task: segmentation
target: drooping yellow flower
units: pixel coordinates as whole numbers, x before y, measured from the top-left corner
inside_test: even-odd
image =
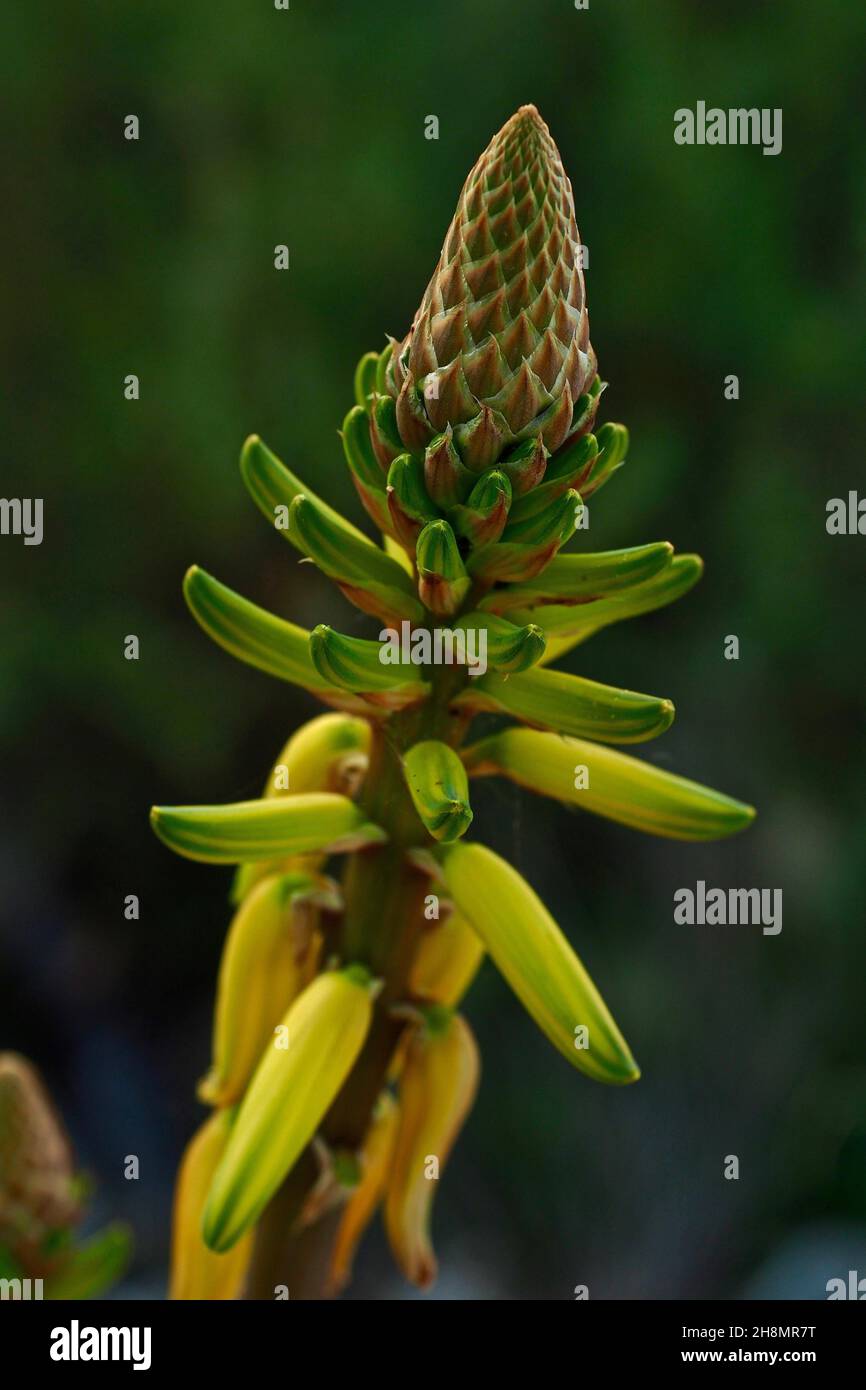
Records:
[[[426,1011],[426,1023],[415,1031],[407,1047],[400,1082],[399,1103],[400,1115],[384,1210],[386,1230],[394,1257],[407,1279],[422,1288],[430,1287],[436,1277],[437,1263],[429,1234],[430,1216],[436,1184],[473,1101],[479,1081],[480,1061],[476,1042],[465,1020],[448,1010],[432,1007]]]
[[[206,1243],[215,1251],[228,1251],[255,1222],[313,1136],[357,1058],[371,1024],[374,984],[365,968],[356,965],[319,975],[291,1005],[263,1054],[240,1107],[223,1158],[216,1171],[204,1213],[203,1230]]]
[[[172,1263],[169,1295],[172,1300],[231,1300],[239,1295],[248,1263],[253,1236],[251,1231],[226,1254],[217,1254],[206,1245],[202,1237],[202,1213],[214,1172],[225,1151],[234,1115],[232,1110],[220,1110],[211,1115],[192,1138],[181,1161],[175,1192],[172,1239]]]
[[[390,1092],[384,1091],[379,1098],[372,1122],[363,1142],[360,1156],[361,1174],[360,1180],[345,1205],[332,1252],[330,1279],[332,1292],[337,1293],[349,1282],[356,1249],[382,1198],[392,1159],[398,1124],[398,1107]]]
[[[517,870],[490,849],[480,844],[460,842],[444,850],[444,877],[459,911],[463,912],[484,943],[499,970],[545,1035],[570,1063],[594,1079],[613,1084],[628,1084],[641,1075],[629,1048],[589,974],[538,896]]]
[[[201,1100],[221,1106],[239,1103],[266,1045],[290,1003],[313,978],[322,940],[312,923],[310,910],[317,892],[325,892],[324,882],[302,872],[264,878],[250,890],[231,923],[221,961],[214,1029],[212,1067],[197,1089]]]
[[[454,1007],[459,1003],[473,981],[484,958],[485,950],[482,942],[461,913],[454,910],[443,920],[426,928],[421,936],[410,977],[410,990],[415,997]]]

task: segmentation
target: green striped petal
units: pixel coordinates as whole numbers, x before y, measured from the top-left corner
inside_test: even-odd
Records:
[[[754,808],[693,781],[671,773],[607,747],[567,737],[520,728],[508,728],[464,750],[462,756],[470,776],[502,775],[533,791],[579,807],[644,832],[687,841],[706,841],[724,837],[744,829],[755,818]]]
[[[347,797],[334,793],[307,793],[289,797],[209,806],[154,807],[151,812],[151,824],[158,837],[171,849],[187,858],[209,863],[236,864],[284,855],[317,852],[343,852],[384,841],[388,837],[381,828],[367,821],[362,811]]]
[[[188,569],[184,582],[184,595],[190,611],[203,630],[219,645],[238,659],[267,673],[300,686],[313,693],[322,694],[328,686],[311,660],[309,649],[309,632],[268,612],[242,597],[197,566]]]
[[[543,604],[583,604],[585,600],[603,594],[613,593],[643,583],[670,566],[674,549],[667,541],[643,546],[594,554],[558,555],[550,561],[538,577],[486,596],[479,605],[482,609],[501,613],[513,608],[521,609]]]
[[[257,435],[251,435],[242,448],[240,464],[243,480],[257,506],[282,536],[302,549],[298,539],[285,525],[276,525],[279,520],[278,509],[288,509],[297,496],[304,495],[321,510],[335,529],[356,540],[370,543],[361,531],[334,509],[318,497],[269,450]]]
[[[504,676],[494,672],[477,679],[458,696],[455,705],[470,710],[491,710],[509,713],[528,723],[556,730],[562,733],[614,743],[641,742],[663,733],[674,720],[674,708],[671,701],[609,686],[557,671],[536,668],[513,676]]]

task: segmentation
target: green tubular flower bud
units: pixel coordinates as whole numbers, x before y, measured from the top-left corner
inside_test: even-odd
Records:
[[[421,530],[429,521],[437,519],[440,514],[432,502],[425,486],[423,462],[419,457],[404,453],[394,460],[388,472],[387,489],[387,500],[393,531],[399,541],[409,549],[414,550]]]
[[[370,429],[371,442],[377,458],[383,470],[387,471],[394,458],[404,451],[406,446],[401,438],[397,425],[395,405],[390,397],[382,395],[375,398],[373,402]]]
[[[357,365],[354,378],[354,392],[357,405],[366,411],[369,399],[376,389],[377,374],[380,354],[370,351],[362,356]]]
[[[398,623],[403,620],[420,621],[424,612],[413,592],[411,579],[398,563],[366,538],[357,541],[338,532],[318,505],[303,495],[294,499],[289,512],[290,529],[301,547],[325,574],[336,581],[346,596],[362,610],[387,623]]]
[[[233,1300],[239,1296],[251,1254],[253,1234],[249,1232],[230,1252],[220,1255],[209,1249],[202,1239],[202,1216],[206,1199],[216,1170],[225,1152],[234,1119],[234,1110],[221,1110],[211,1115],[200,1128],[187,1146],[179,1169],[175,1192],[172,1227],[172,1254],[169,1299],[186,1301],[218,1301]]]
[[[479,604],[480,609],[501,613],[513,608],[525,609],[544,604],[584,604],[586,599],[632,587],[644,583],[669,567],[673,556],[673,548],[667,541],[638,547],[595,554],[577,554],[555,557],[546,567],[542,578],[536,583],[529,581],[487,595]]]
[[[427,926],[421,936],[410,975],[410,991],[414,997],[429,1000],[453,1008],[464,998],[483,961],[485,953],[483,944],[464,916],[456,911],[451,911],[443,920]]]
[[[64,1254],[56,1271],[49,1275],[46,1285],[46,1296],[53,1300],[77,1301],[97,1298],[113,1285],[123,1276],[130,1261],[132,1246],[130,1231],[123,1223],[112,1223]]]
[[[465,833],[473,818],[469,797],[468,782],[465,769],[459,757],[448,745],[436,740],[425,740],[411,747],[403,758],[404,776],[416,810],[423,824],[433,838],[443,843],[453,842]]]
[[[291,623],[281,619],[243,598],[198,567],[194,566],[187,571],[183,586],[185,598],[190,611],[203,630],[216,642],[236,658],[269,674],[327,698],[328,682],[323,679],[310,658],[308,633]]]
[[[616,470],[623,465],[628,448],[629,440],[628,431],[624,425],[606,422],[598,431],[597,440],[599,451],[597,457],[588,469],[585,476],[576,484],[580,489],[583,496],[588,497],[606,483]]]
[[[154,807],[151,812],[151,824],[158,837],[170,848],[185,857],[203,862],[231,864],[315,851],[339,853],[383,842],[387,837],[381,828],[366,821],[362,811],[347,797],[329,793],[309,793],[284,798],[208,806]]]
[[[534,516],[510,521],[504,532],[504,543],[512,542],[524,545],[545,546],[555,541],[560,548],[573,534],[583,511],[583,504],[579,493],[573,489],[569,489],[560,496],[550,501],[547,507]]]
[[[548,565],[556,554],[561,542],[557,537],[542,544],[525,544],[502,541],[473,550],[467,558],[467,567],[473,579],[490,584],[499,582],[510,585],[529,582],[537,577]],[[480,607],[492,606],[492,600],[482,600]],[[496,590],[494,598],[510,590]],[[493,611],[500,611],[497,606]]]
[[[377,357],[374,392],[380,396],[390,392],[393,386],[392,363],[394,340],[389,338],[388,344]]]
[[[550,669],[534,669],[514,676],[504,676],[494,672],[476,679],[455,699],[455,706],[470,710],[490,710],[509,713],[528,723],[579,737],[585,737],[608,743],[625,743],[646,741],[664,732],[674,720],[674,708],[671,701],[616,688]]]
[[[508,519],[512,523],[522,523],[547,511],[550,504],[572,487],[580,494],[580,480],[585,477],[597,453],[597,442],[594,435],[588,434],[579,439],[569,448],[561,450],[551,459],[543,482],[531,491],[514,502]]]
[[[639,1078],[639,1070],[626,1043],[582,963],[539,898],[517,871],[485,846],[463,842],[442,851],[444,877],[456,906],[480,937],[497,967],[544,1034],[570,1063],[594,1079],[613,1084],[626,1084]]]
[[[225,1153],[215,1173],[203,1218],[204,1240],[212,1250],[227,1251],[251,1228],[314,1134],[354,1064],[368,1033],[372,1015],[372,981],[360,966],[353,966],[318,976],[291,1005],[264,1052],[238,1112]]]
[[[507,421],[503,415],[483,404],[480,411],[469,423],[457,424],[454,428],[454,438],[461,456],[472,472],[478,474],[493,466],[512,437]]]
[[[429,523],[418,536],[416,561],[419,577],[418,591],[422,602],[432,613],[449,616],[457,612],[469,592],[471,581],[462,560],[454,533],[450,525],[444,519]]]
[[[229,927],[219,972],[211,1069],[198,1087],[199,1098],[211,1105],[224,1106],[239,1102],[267,1043],[290,1003],[312,979],[317,963],[319,942],[311,927],[309,914],[298,910],[303,903],[339,906],[339,894],[321,878],[307,873],[297,872],[263,878],[248,894]]]
[[[459,1016],[448,1013],[433,1027],[415,1029],[407,1047],[400,1079],[398,1128],[384,1204],[385,1228],[394,1257],[408,1281],[427,1289],[436,1278],[437,1264],[429,1233],[432,1202],[438,1184],[429,1177],[430,1158],[437,1159],[437,1174],[441,1174],[474,1100],[480,1076],[480,1061],[477,1045],[467,1023]]]
[[[511,484],[506,474],[500,469],[492,469],[481,476],[469,495],[465,504],[455,505],[450,512],[450,519],[456,533],[475,546],[479,546],[496,542],[502,534],[508,518],[512,495]]]
[[[567,438],[564,442],[562,448],[567,449],[571,447],[577,438],[593,430],[601,396],[606,389],[608,384],[602,382],[597,375],[586,393],[581,395],[575,403],[572,421]]]
[[[754,808],[697,783],[638,760],[613,749],[567,737],[519,728],[508,728],[464,750],[462,758],[470,776],[502,775],[533,791],[608,818],[644,832],[687,841],[706,841],[724,837],[744,829],[755,818]]]
[[[481,612],[473,612],[457,617],[452,627],[468,632],[483,631],[485,635],[487,665],[498,672],[517,672],[526,670],[540,662],[545,652],[546,641],[543,629],[534,623],[519,627],[505,619]],[[476,637],[474,649],[477,653],[480,649],[479,641]]]
[[[703,574],[703,563],[697,555],[674,556],[670,565],[653,579],[609,596],[574,606],[545,606],[533,609],[508,611],[513,621],[528,621],[542,616],[548,640],[548,646],[541,664],[547,664],[609,625],[659,609],[677,600],[690,590]]]
[[[499,466],[511,482],[514,498],[521,498],[539,485],[546,472],[549,454],[540,436],[526,440],[499,462]]]
[[[375,1108],[372,1121],[365,1136],[360,1154],[361,1174],[360,1180],[347,1202],[340,1221],[332,1252],[329,1279],[329,1290],[336,1294],[350,1281],[355,1251],[382,1198],[391,1164],[396,1137],[399,1111],[395,1101],[389,1090],[381,1093]]]
[[[548,452],[555,452],[572,429],[574,405],[595,380],[595,356],[590,344],[580,246],[570,186],[550,134],[534,106],[523,106],[493,139],[467,179],[438,264],[405,341],[393,352],[391,389],[396,399],[396,418],[406,448],[418,449],[425,424],[431,438],[451,425],[464,462],[479,473],[496,462],[511,445],[540,436]]]
[[[469,495],[477,482],[477,476],[465,466],[453,442],[453,433],[449,425],[444,432],[433,439],[426,448],[424,456],[424,474],[426,490],[433,501],[444,510],[461,504]]]
[[[383,663],[381,643],[341,635],[326,625],[320,623],[310,636],[310,652],[317,670],[333,684],[364,695],[370,702],[391,710],[401,709],[424,701],[430,695],[430,684],[418,679],[418,668],[410,664],[395,665]]]
[[[282,524],[282,511],[286,512],[296,497],[303,495],[315,504],[334,530],[358,541],[368,541],[361,531],[307,487],[267,448],[258,436],[252,435],[246,441],[241,452],[240,467],[243,480],[255,503],[281,536],[302,549],[297,538],[286,525]]]
[[[383,471],[374,454],[370,440],[369,417],[363,408],[356,405],[346,415],[341,433],[344,453],[355,487],[363,506],[378,528],[389,533],[392,529],[385,491]]]

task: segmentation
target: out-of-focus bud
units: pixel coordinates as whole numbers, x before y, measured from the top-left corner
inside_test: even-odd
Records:
[[[356,1249],[381,1200],[391,1163],[398,1124],[398,1108],[390,1092],[384,1091],[379,1098],[372,1121],[364,1139],[360,1155],[360,1178],[344,1208],[333,1247],[330,1277],[331,1291],[336,1294],[349,1283]]]
[[[224,1153],[234,1118],[234,1110],[220,1110],[211,1115],[193,1137],[186,1149],[180,1165],[175,1191],[172,1234],[172,1258],[169,1297],[174,1300],[232,1300],[240,1294],[251,1250],[253,1234],[250,1230],[228,1253],[219,1254],[208,1248],[202,1237],[202,1217],[205,1203],[215,1171]]]
[[[400,1077],[398,1129],[384,1207],[386,1231],[394,1257],[408,1281],[427,1289],[436,1278],[437,1264],[429,1233],[431,1209],[436,1185],[474,1099],[480,1074],[479,1051],[467,1022],[447,1009],[434,1005],[424,1010],[424,1023],[415,1030],[408,1045]]]
[[[254,887],[236,913],[227,936],[220,968],[214,1029],[212,1067],[197,1089],[201,1100],[221,1107],[238,1103],[267,1044],[290,1003],[313,978],[318,960],[322,937],[313,929],[311,914],[302,910],[305,902],[339,908],[338,890],[323,879],[299,872],[265,878]]]
[[[484,945],[461,913],[454,909],[440,922],[429,924],[421,935],[410,975],[410,991],[414,997],[452,1007],[460,1003],[475,977],[483,961],[485,953]]]

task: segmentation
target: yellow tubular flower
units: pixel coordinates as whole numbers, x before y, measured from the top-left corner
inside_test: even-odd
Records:
[[[169,1297],[174,1300],[230,1300],[239,1296],[251,1250],[252,1232],[237,1243],[228,1254],[217,1254],[205,1245],[201,1232],[202,1212],[215,1169],[223,1155],[231,1128],[233,1112],[225,1110],[212,1114],[191,1140],[181,1161],[175,1192],[172,1239],[172,1258]]]
[[[413,996],[452,1007],[459,1003],[471,985],[483,961],[485,950],[482,942],[464,917],[456,909],[443,920],[423,931],[410,976],[410,989]]]
[[[629,1084],[641,1075],[629,1048],[588,972],[533,889],[510,864],[481,844],[461,842],[447,848],[443,870],[449,893],[485,944],[491,958],[541,1030],[568,1061],[594,1079],[611,1084]]]
[[[314,1134],[358,1056],[370,1026],[374,985],[369,974],[361,965],[319,975],[292,1004],[265,1050],[239,1109],[224,1156],[217,1169],[204,1212],[203,1234],[211,1250],[226,1251],[254,1224]]]
[[[268,876],[251,889],[231,923],[221,961],[213,1039],[213,1061],[210,1071],[197,1088],[201,1100],[221,1107],[239,1102],[274,1029],[289,1005],[314,976],[321,945],[321,936],[311,928],[309,907],[317,891],[324,892],[324,882],[302,873]]]
[[[429,1234],[430,1215],[436,1183],[474,1099],[480,1075],[480,1061],[476,1042],[465,1020],[447,1010],[434,1007],[426,1011],[427,1023],[415,1032],[409,1044],[400,1082],[398,1130],[384,1208],[386,1231],[396,1262],[407,1279],[421,1288],[431,1287],[438,1267]]]
[[[302,793],[328,791],[353,796],[366,769],[371,733],[369,722],[364,719],[340,713],[327,713],[308,721],[289,738],[275,761],[263,790],[265,799]],[[235,903],[239,902],[257,881],[276,870],[288,871],[295,869],[312,872],[320,868],[325,856],[318,854],[291,856],[285,860],[243,864],[237,870],[232,897]]]
[[[359,1243],[370,1222],[383,1195],[393,1154],[398,1122],[398,1107],[390,1092],[384,1091],[380,1097],[372,1122],[364,1140],[360,1155],[361,1178],[346,1204],[341,1219],[331,1257],[330,1288],[332,1293],[337,1294],[350,1281],[354,1257]]]

